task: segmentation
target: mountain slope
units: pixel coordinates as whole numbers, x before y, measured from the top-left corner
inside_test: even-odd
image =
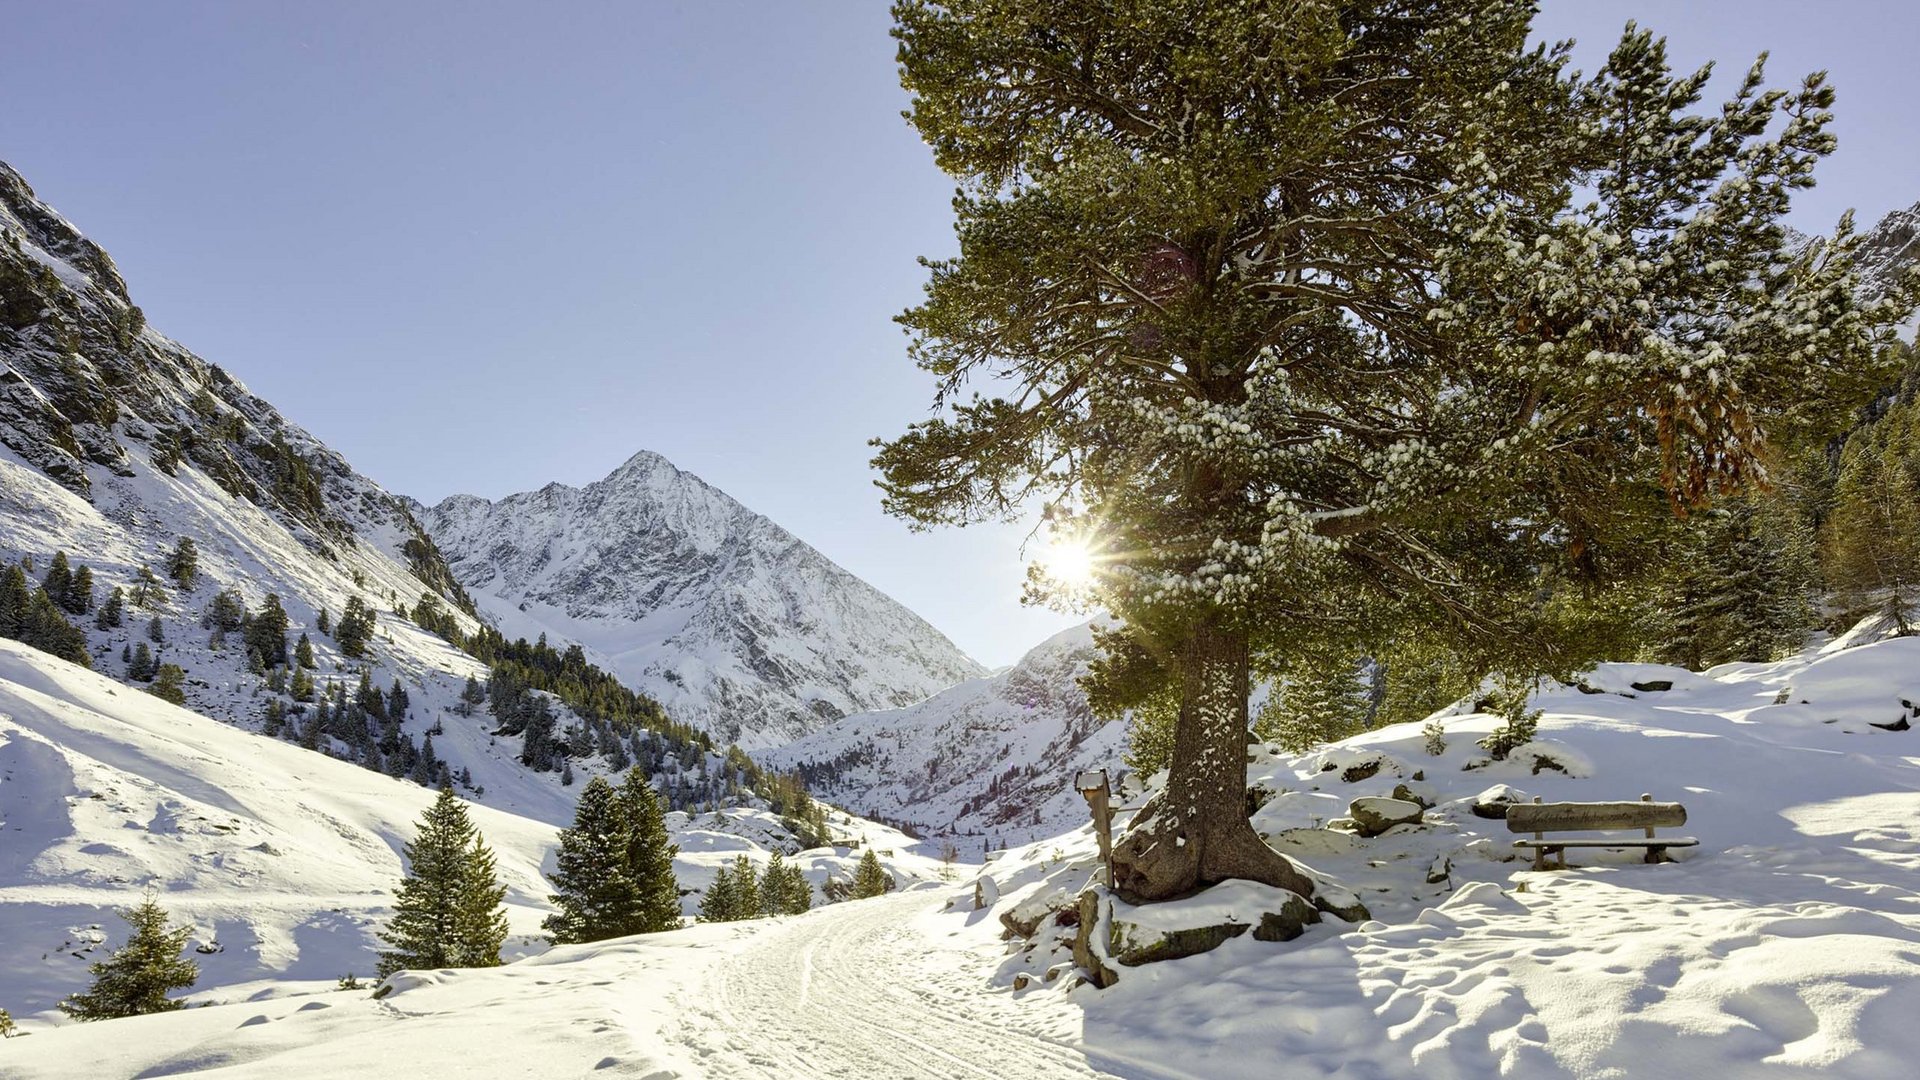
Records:
[[[403,868],[400,851],[434,792],[196,714],[11,641],[0,640],[0,943],[0,1003],[23,1019],[87,984],[86,964],[125,940],[125,928],[111,913],[152,887],[178,922],[195,926],[200,1000],[241,1000],[257,983],[336,979],[349,971],[367,974]],[[667,814],[685,912],[692,915],[718,867],[742,855],[762,865],[774,850],[785,850],[818,889],[830,876],[850,880],[859,851],[825,847],[800,854],[775,814],[735,808],[720,815]],[[508,956],[542,951],[557,817],[567,809],[555,788],[543,803],[532,786],[537,817],[475,805],[472,818],[497,855],[513,933]],[[832,814],[829,827],[838,839],[865,838],[901,883],[934,876],[938,864],[908,851],[909,840],[885,826]]]
[[[682,806],[705,803],[735,787],[729,770],[646,703],[619,716],[582,717],[548,702],[546,718],[487,716],[492,706],[460,700],[469,680],[487,681],[490,668],[451,643],[480,633],[474,610],[406,501],[389,493],[222,370],[148,327],[107,254],[37,198],[19,175],[0,163],[0,575],[16,564],[38,585],[60,552],[91,574],[93,587],[66,609],[94,669],[142,687],[155,677],[136,649],[181,669],[185,703],[201,713],[429,785],[454,780],[466,795],[555,823],[571,818],[573,773],[619,771],[631,760],[647,761]],[[234,608],[260,615],[271,596],[284,613],[288,651],[304,636],[311,644],[313,692],[301,692],[291,666],[268,674]],[[372,613],[364,650],[343,643],[339,623],[351,603]],[[196,573],[168,581],[168,556],[184,537],[198,548]],[[128,596],[122,619],[109,622],[96,614],[116,588]],[[519,659],[556,668],[559,655]]]
[[[852,712],[905,705],[981,672],[978,665],[917,616],[773,523],[656,454],[641,451],[605,478],[579,489],[555,483],[493,502],[473,496],[453,496],[419,514],[456,576],[508,633],[548,634],[589,647],[621,678],[660,700],[672,715],[747,747],[778,745]]]
[[[1047,639],[1003,672],[959,684],[906,708],[858,714],[757,757],[773,769],[798,771],[822,797],[880,818],[905,822],[928,834],[990,840],[994,846],[1054,834],[1085,819],[1088,810],[1071,785],[1075,771],[1118,767],[1126,725],[1104,724],[1094,716],[1076,682],[1096,653],[1089,627],[1082,624]],[[960,840],[970,851],[979,844]]]

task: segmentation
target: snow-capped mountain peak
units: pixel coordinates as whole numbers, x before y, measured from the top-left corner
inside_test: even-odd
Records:
[[[672,715],[750,747],[780,744],[854,712],[908,705],[983,670],[922,619],[778,526],[657,453],[641,450],[601,480],[579,487],[556,483],[493,501],[469,495],[454,495],[419,514],[458,576],[509,636],[545,634],[588,647],[625,680],[662,701]]]

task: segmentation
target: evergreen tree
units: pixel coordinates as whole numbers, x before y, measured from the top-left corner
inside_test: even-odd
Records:
[[[161,619],[158,615],[151,617],[146,630],[148,640],[157,644],[165,641],[164,627]]]
[[[404,848],[409,870],[396,896],[394,920],[379,936],[392,948],[380,953],[378,972],[383,977],[403,968],[452,968],[497,966],[508,928],[502,904],[506,889],[497,879],[495,858],[469,820],[464,805],[449,788],[442,788],[435,804],[424,813],[416,838]]]
[[[42,581],[42,587],[57,606],[66,609],[68,602],[68,595],[73,583],[73,575],[68,558],[63,549],[56,552]]]
[[[0,576],[0,637],[18,640],[22,638],[25,632],[32,603],[32,591],[28,585],[26,574],[19,565],[9,565]]]
[[[261,609],[252,615],[244,629],[243,638],[248,648],[258,651],[266,664],[273,667],[284,666],[288,661],[286,639],[289,623],[288,617],[276,595],[268,594],[262,601]]]
[[[469,674],[455,710],[464,716],[472,714],[474,710],[486,701],[486,692],[477,679]]]
[[[1697,670],[1732,661],[1764,662],[1798,650],[1814,624],[1816,564],[1813,531],[1783,500],[1756,494],[1725,499],[1691,517],[1675,542],[1683,554],[1662,590],[1652,653],[1659,660]]]
[[[357,659],[365,655],[366,647],[375,626],[375,618],[372,612],[357,595],[349,599],[344,612],[337,624],[333,636],[343,655]]]
[[[168,575],[182,591],[190,591],[194,587],[198,572],[198,561],[197,548],[190,538],[183,536],[178,538],[175,548],[167,557],[166,564]]]
[[[177,665],[170,663],[161,663],[155,673],[152,684],[146,688],[148,692],[161,699],[175,705],[185,706],[184,681],[184,670]]]
[[[151,650],[146,642],[139,642],[134,644],[130,657],[123,649],[123,657],[127,664],[126,674],[129,680],[146,682],[153,679],[158,670]]]
[[[67,594],[64,609],[69,613],[75,615],[83,615],[94,611],[94,576],[90,566],[83,565],[74,570],[70,587]]]
[[[881,865],[874,850],[870,846],[865,851],[856,869],[851,895],[855,899],[878,897],[892,890],[894,886],[891,877]]]
[[[0,1007],[0,1039],[9,1039],[17,1035],[17,1026],[8,1011]]]
[[[111,590],[96,614],[95,626],[102,630],[118,628],[123,624],[124,617],[125,595],[121,587],[116,585]]]
[[[1907,402],[1894,405],[1879,421],[1858,430],[1844,443],[1834,493],[1834,506],[1824,528],[1824,570],[1840,601],[1856,614],[1876,606],[1892,617],[1900,634],[1912,632],[1910,608],[1920,590],[1920,403]]]
[[[1302,752],[1364,731],[1373,720],[1374,706],[1366,667],[1355,658],[1336,652],[1301,652],[1289,658],[1277,673],[1276,685],[1254,728],[1261,737],[1275,742],[1291,752]]]
[[[571,827],[562,831],[556,858],[557,868],[551,879],[557,890],[550,898],[558,910],[541,924],[557,945],[594,941],[628,934],[639,893],[627,859],[632,845],[631,825],[618,792],[601,777],[595,777],[583,788]]]
[[[737,920],[740,907],[740,897],[734,881],[732,864],[723,864],[716,872],[714,880],[702,896],[698,911],[700,920],[704,922],[723,922]]]
[[[1248,825],[1242,771],[1251,671],[1305,649],[1357,658],[1382,654],[1402,632],[1450,634],[1476,677],[1502,668],[1568,674],[1594,659],[1585,588],[1660,573],[1659,520],[1753,484],[1766,451],[1825,440],[1888,375],[1882,351],[1914,302],[1908,282],[1876,302],[1857,301],[1850,222],[1828,239],[1787,251],[1782,216],[1832,145],[1831,89],[1816,75],[1793,92],[1768,92],[1757,65],[1723,107],[1696,112],[1707,77],[1673,75],[1661,40],[1632,27],[1593,76],[1574,78],[1563,51],[1529,46],[1534,3],[1439,4],[1053,0],[897,0],[892,11],[912,123],[957,181],[958,257],[931,263],[925,302],[903,316],[915,361],[937,376],[940,413],[879,448],[886,509],[924,526],[1005,517],[1040,496],[1055,534],[1092,552],[1090,576],[1029,575],[1033,599],[1114,613],[1092,681],[1104,713],[1170,693],[1178,703],[1167,787],[1135,815],[1113,851],[1117,890],[1135,900],[1167,899],[1228,878],[1249,878],[1311,895],[1312,883]]]
[[[87,641],[84,632],[70,623],[43,586],[34,591],[28,602],[24,627],[18,637],[24,643],[34,648],[83,667],[91,667],[91,659],[87,651]]]
[[[298,667],[304,669],[315,669],[317,665],[309,636],[304,631],[297,641],[294,652],[294,660]]]
[[[160,579],[149,566],[143,565],[136,575],[135,582],[129,595],[130,602],[140,609],[150,610],[166,602],[168,595]]]
[[[743,854],[735,858],[732,884],[734,892],[732,919],[749,919],[759,916],[761,909],[761,893],[762,883],[751,859]]]
[[[804,913],[812,907],[812,890],[800,866],[788,863],[781,852],[774,851],[761,878],[761,913],[765,915],[787,915]]]
[[[219,591],[210,602],[202,621],[204,625],[222,632],[230,632],[242,629],[247,620],[244,600],[236,589],[227,589]]]
[[[679,887],[674,870],[674,860],[679,848],[670,841],[660,800],[648,776],[636,769],[629,772],[620,790],[620,804],[627,821],[629,844],[625,862],[637,893],[626,933],[649,933],[679,928],[682,919]]]
[[[191,926],[169,927],[167,914],[150,892],[138,906],[119,912],[134,930],[127,944],[105,960],[89,965],[94,982],[87,991],[73,995],[58,1004],[62,1012],[79,1021],[112,1019],[181,1009],[185,1003],[166,997],[173,990],[191,988],[199,974],[196,964],[180,955],[192,931]]]
[[[314,697],[315,687],[312,677],[305,668],[297,667],[293,669],[288,692],[298,702],[311,702]]]

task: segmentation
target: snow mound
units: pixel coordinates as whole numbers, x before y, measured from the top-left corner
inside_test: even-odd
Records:
[[[1920,734],[1888,728],[1920,699],[1920,639],[1892,639],[1773,664],[1727,665],[1704,675],[1648,665],[1602,665],[1578,684],[1539,692],[1540,738],[1495,763],[1475,743],[1500,722],[1488,714],[1443,715],[1447,750],[1428,756],[1418,723],[1380,729],[1311,754],[1256,753],[1247,780],[1272,794],[1253,816],[1254,827],[1316,876],[1363,899],[1375,918],[1358,926],[1329,917],[1289,945],[1235,936],[1201,955],[1129,970],[1106,991],[1058,977],[1079,915],[1069,905],[1098,875],[1097,850],[1089,827],[1014,850],[986,865],[999,899],[987,913],[958,901],[944,918],[985,937],[1012,923],[1033,931],[996,963],[996,980],[1035,1010],[1035,1023],[1076,1023],[1082,1044],[1118,1059],[1156,1063],[1197,1078],[1253,1075],[1285,1060],[1292,1075],[1485,1077],[1822,1076],[1877,1078],[1905,1074],[1920,1043],[1920,783]],[[1646,865],[1639,850],[1575,850],[1571,870],[1534,873],[1492,802],[1635,800],[1643,792],[1687,806],[1687,825],[1661,832],[1700,838],[1698,849],[1672,849],[1674,863]],[[1356,799],[1393,796],[1395,788],[1429,805],[1419,820],[1371,838],[1329,828]],[[1226,886],[1169,908],[1210,905],[1218,922],[1247,921],[1252,908]],[[1119,829],[1140,802],[1134,798],[1116,814]]]

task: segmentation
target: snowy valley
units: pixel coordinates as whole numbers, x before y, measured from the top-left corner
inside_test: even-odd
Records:
[[[311,332],[371,363],[321,373],[350,392],[310,398],[273,381],[313,354],[228,356],[280,405],[160,332],[109,254],[0,161],[0,1080],[612,1077],[634,1080],[1893,1080],[1920,1062],[1920,204],[1822,234],[1809,204],[1814,164],[1836,150],[1824,72],[1783,91],[1670,63],[1665,40],[1630,23],[1610,54],[1546,45],[1548,7],[1525,3],[900,0],[883,8],[884,113],[902,146],[848,144],[878,92],[838,101],[837,7],[671,5],[425,26],[409,5],[257,13],[261,27],[205,20],[236,39],[165,43],[170,66],[262,61],[258,102],[229,88],[207,133],[138,121],[204,171],[237,95],[255,154],[332,180],[285,177]],[[863,366],[893,346],[853,331],[899,300],[868,241],[899,227],[922,257],[908,304],[906,384]],[[418,468],[328,411],[404,397]],[[1024,586],[1041,628],[1081,619],[1005,664],[1015,623],[980,583]],[[328,92],[316,100],[346,142],[311,139],[269,68]],[[935,241],[877,195],[949,191]],[[967,560],[905,546],[923,530],[980,525]],[[315,229],[358,238],[353,267],[325,263]],[[151,45],[137,34],[115,62],[130,70]],[[675,461],[782,515],[794,532]],[[482,101],[490,143],[457,108]]]

